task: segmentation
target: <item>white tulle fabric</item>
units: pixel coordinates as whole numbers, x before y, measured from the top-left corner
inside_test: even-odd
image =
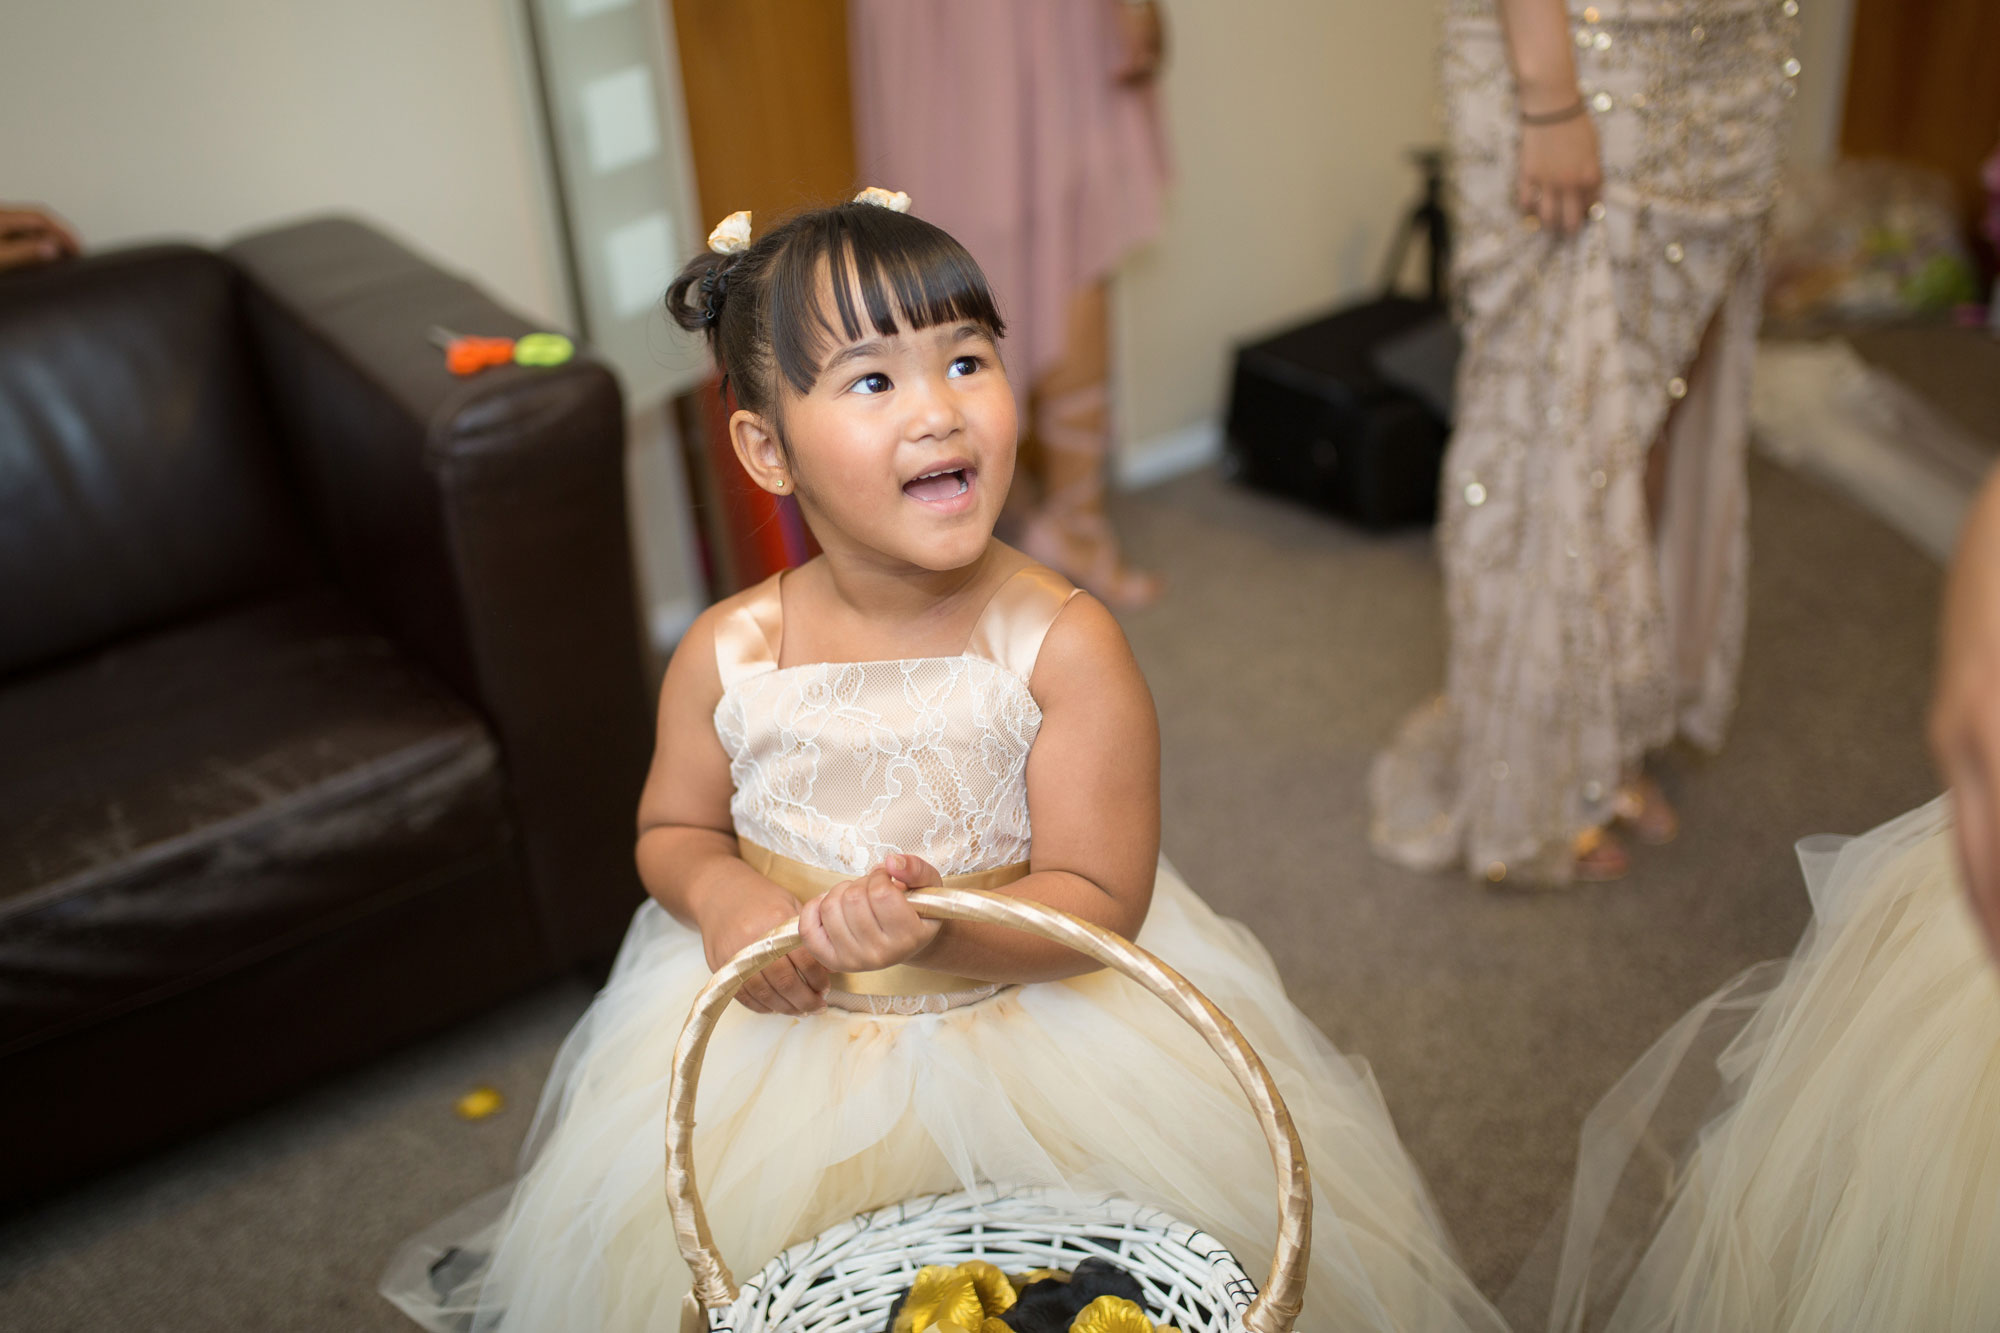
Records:
[[[718,1246],[739,1271],[752,1271],[785,1246],[876,1205],[987,1181],[1112,1191],[1195,1221],[1230,1246],[1253,1274],[1267,1269],[1277,1216],[1267,1147],[1232,1078],[1196,1034],[1133,982],[1103,973],[1009,989],[984,1003],[938,1015],[879,1017],[834,1011],[804,1019],[729,1011],[712,1040],[697,1102],[697,1172]],[[408,1244],[383,1289],[412,1316],[435,1330],[676,1330],[687,1279],[664,1204],[663,1123],[671,1049],[695,993],[708,977],[699,939],[650,903],[639,912],[606,988],[563,1048],[543,1095],[518,1188],[486,1199]],[[1302,1329],[1499,1330],[1500,1322],[1461,1271],[1365,1066],[1342,1057],[1287,1000],[1267,955],[1245,928],[1218,918],[1163,864],[1141,943],[1178,967],[1237,1021],[1267,1063],[1298,1121],[1316,1186],[1312,1265]],[[446,1294],[432,1290],[425,1270],[452,1245],[492,1260]]]
[[[1551,1330],[1797,1333],[1831,1329],[1994,1330],[2000,1321],[2000,1072],[2000,987],[1956,879],[1948,798],[1941,798],[1858,838],[1801,843],[1816,919],[1789,964],[1764,964],[1716,993],[1661,1038],[1588,1118],[1567,1225],[1551,1252],[1555,1273]]]

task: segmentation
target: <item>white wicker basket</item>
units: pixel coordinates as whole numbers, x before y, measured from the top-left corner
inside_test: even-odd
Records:
[[[1157,1317],[1188,1333],[1288,1333],[1300,1310],[1310,1241],[1311,1190],[1302,1145],[1269,1073],[1234,1025],[1185,979],[1145,951],[1104,929],[1028,900],[969,890],[939,889],[910,895],[920,916],[1007,925],[1069,946],[1147,986],[1196,1029],[1229,1066],[1251,1102],[1272,1152],[1280,1198],[1279,1232],[1270,1274],[1260,1294],[1228,1249],[1205,1233],[1154,1208],[1114,1197],[992,1187],[913,1200],[851,1219],[783,1252],[739,1289],[712,1240],[693,1176],[692,1145],[695,1090],[706,1045],[718,1019],[745,980],[801,944],[796,922],[751,946],[718,970],[696,1000],[677,1047],[667,1113],[667,1191],[678,1243],[694,1280],[683,1313],[683,1333],[875,1333],[884,1326],[890,1306],[921,1266],[984,1259],[1009,1272],[1046,1267],[1071,1268],[1093,1254],[1113,1259],[1137,1276]]]
[[[910,1286],[920,1266],[984,1260],[1010,1274],[1044,1268],[1072,1269],[1089,1257],[1113,1260],[1138,1280],[1157,1319],[1187,1333],[1233,1333],[1258,1292],[1255,1285],[1221,1242],[1163,1211],[1110,1195],[1082,1196],[1056,1191],[988,1186],[975,1191],[926,1196],[855,1218],[789,1249],[745,1283],[731,1307],[708,1311],[706,1327],[719,1333],[775,1333],[779,1330],[809,1330],[813,1333],[881,1333],[895,1295]]]

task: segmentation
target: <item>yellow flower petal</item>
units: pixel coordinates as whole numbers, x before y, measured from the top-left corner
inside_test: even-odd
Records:
[[[1017,1298],[1016,1290],[1003,1272],[989,1262],[973,1260],[959,1266],[959,1270],[970,1278],[979,1297],[985,1314],[989,1316],[1001,1314],[1014,1305]]]
[[[956,1273],[950,1266],[935,1265],[922,1267],[916,1275],[893,1324],[893,1333],[916,1333],[936,1322],[936,1311],[946,1284]]]
[[[1070,1333],[1154,1333],[1152,1324],[1140,1307],[1120,1297],[1105,1294],[1095,1299],[1080,1312],[1070,1326]]]
[[[983,1321],[985,1312],[971,1276],[961,1270],[939,1266],[921,1270],[901,1313],[911,1318],[910,1333],[924,1333],[934,1327],[944,1331],[949,1325],[960,1333],[976,1333]],[[903,1321],[900,1314],[896,1327],[902,1331]]]

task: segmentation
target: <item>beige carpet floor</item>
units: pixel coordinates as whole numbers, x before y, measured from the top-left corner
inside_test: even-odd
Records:
[[[1554,894],[1497,893],[1459,878],[1410,875],[1372,860],[1365,845],[1367,761],[1403,713],[1436,687],[1442,666],[1438,579],[1426,534],[1371,538],[1202,473],[1126,499],[1119,514],[1138,555],[1169,574],[1170,597],[1127,623],[1164,715],[1166,851],[1199,890],[1266,940],[1298,1002],[1343,1049],[1366,1057],[1476,1279],[1497,1294],[1561,1201],[1582,1116],[1617,1075],[1685,1008],[1750,963],[1789,952],[1809,914],[1790,846],[1808,832],[1864,830],[1934,794],[1920,735],[1939,570],[1873,520],[1801,479],[1755,467],[1751,622],[1737,729],[1721,757],[1672,756],[1662,772],[1687,827],[1676,845],[1644,854],[1627,882]],[[391,1330],[399,1323],[372,1288],[397,1239],[507,1176],[543,1073],[589,990],[578,980],[545,988],[486,1018],[0,1223],[0,1328],[27,1330]],[[502,1089],[510,1109],[476,1125],[455,1118],[452,1100],[482,1082]],[[132,1088],[132,1114],[144,1114],[147,1088]]]

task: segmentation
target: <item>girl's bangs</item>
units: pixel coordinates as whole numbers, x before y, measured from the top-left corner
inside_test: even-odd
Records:
[[[935,225],[872,205],[849,205],[829,210],[783,256],[773,276],[772,307],[773,352],[780,372],[798,394],[809,393],[828,354],[839,346],[859,340],[871,331],[884,337],[948,323],[970,323],[987,330],[997,342],[1005,328],[982,272],[964,247]]]

